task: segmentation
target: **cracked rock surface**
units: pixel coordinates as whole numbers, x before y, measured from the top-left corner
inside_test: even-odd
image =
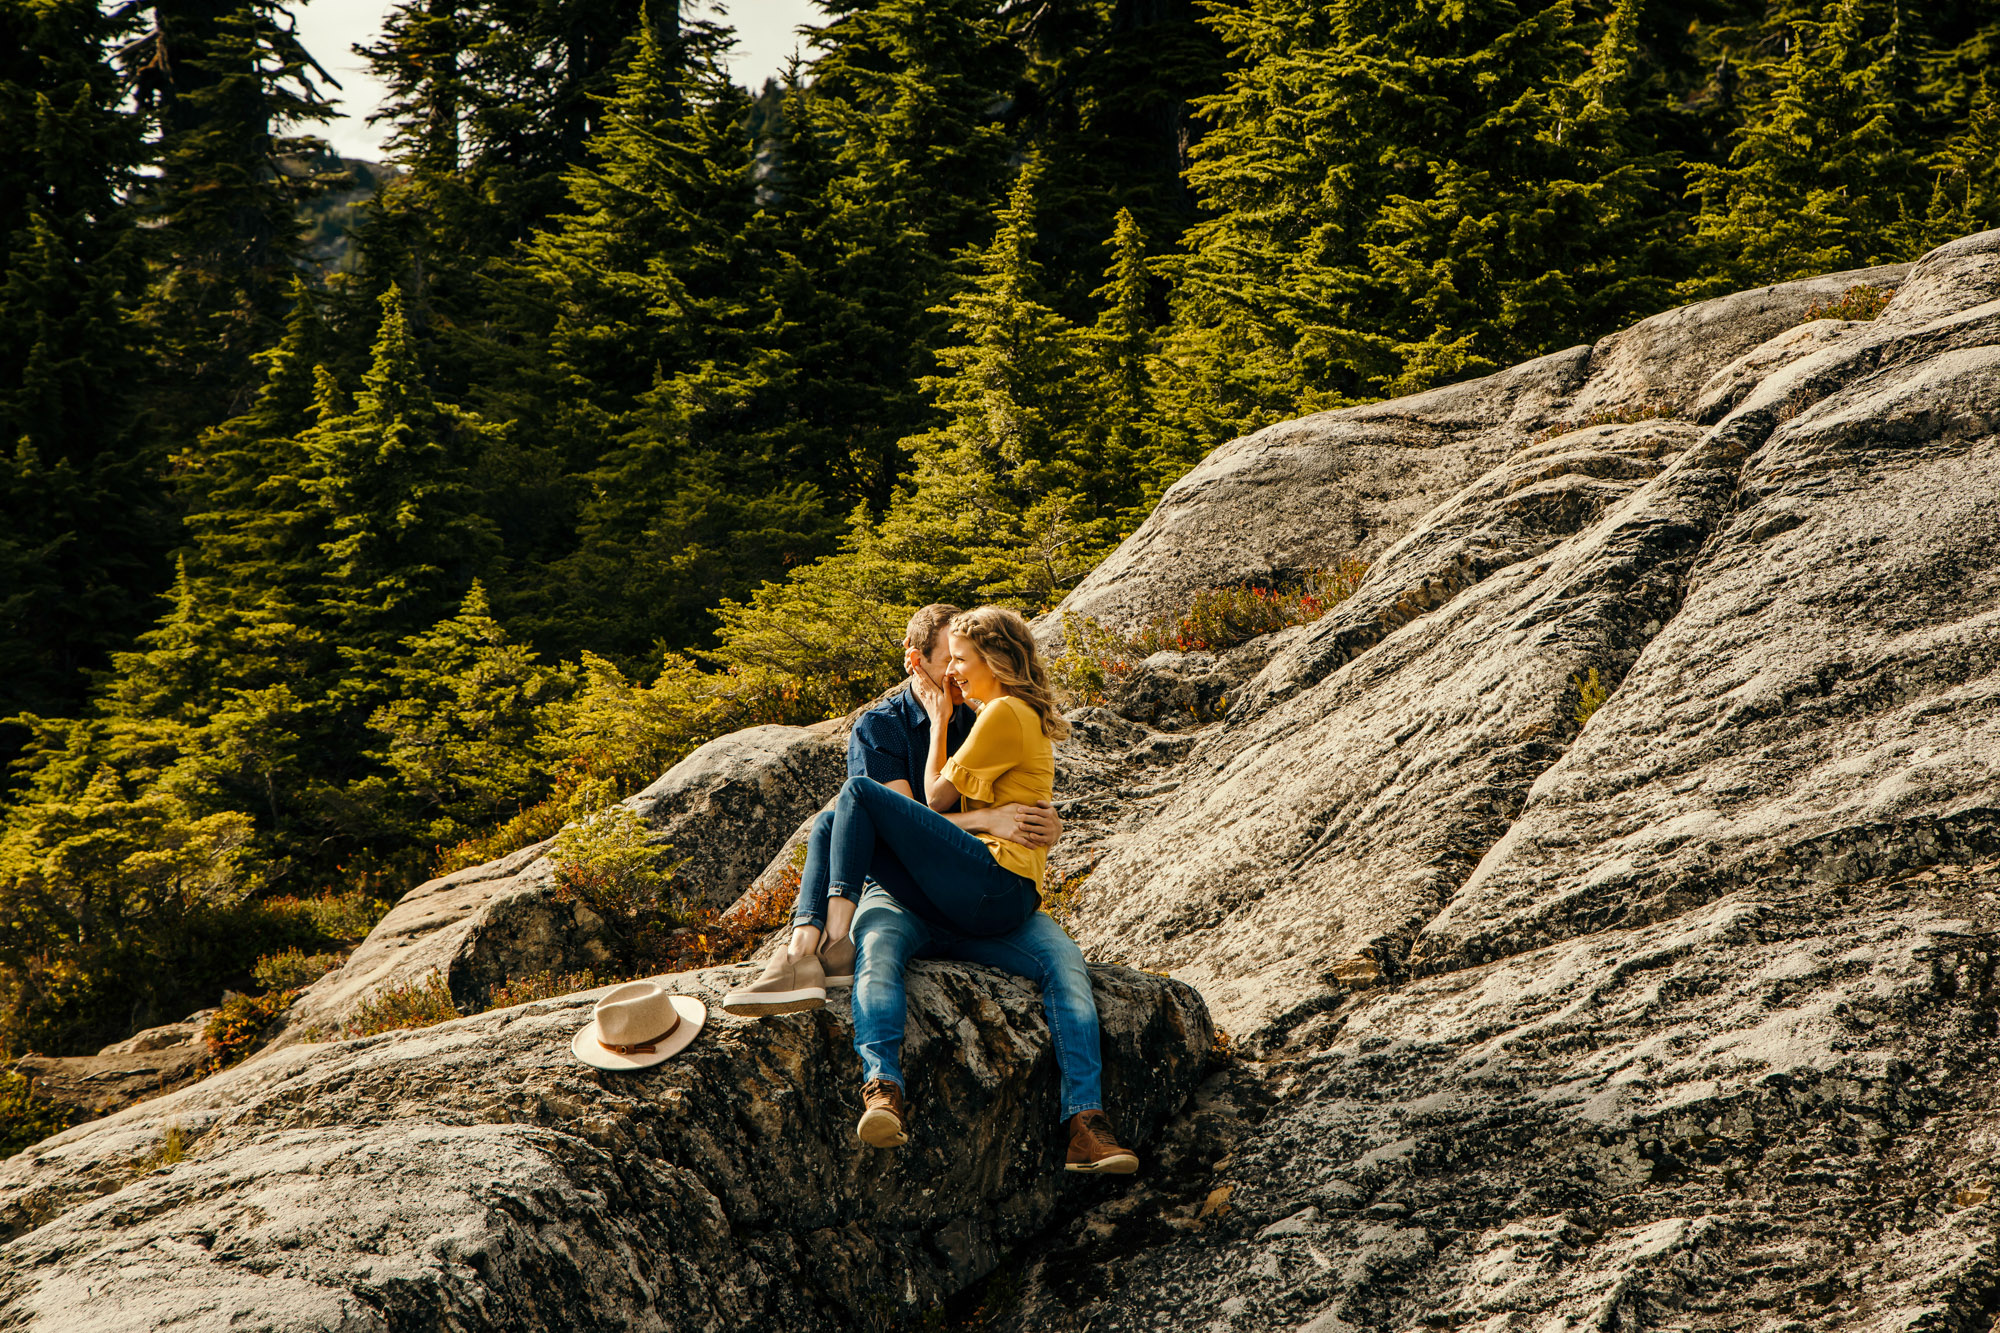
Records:
[[[1991,1197],[2000,1175],[1995,976],[2000,886],[2000,231],[1945,245],[1908,269],[1857,276],[1899,290],[1874,322],[1758,320],[1778,302],[1766,291],[1670,313],[1596,345],[1565,390],[1525,416],[1512,394],[1514,444],[1382,550],[1356,594],[1315,625],[1290,632],[1218,725],[1167,738],[1131,721],[1122,768],[1108,723],[1079,733],[1077,844],[1061,849],[1086,947],[1195,981],[1240,1054],[1165,1136],[1175,1151],[1134,1193],[1063,1224],[1025,1253],[994,1326],[1017,1329],[1386,1330],[1989,1330],[2000,1310]],[[1122,815],[1099,795],[1145,776],[1158,796]],[[1579,724],[1575,678],[1593,667],[1610,697]],[[1140,762],[1170,742],[1184,758]]]
[[[1116,1117],[1147,1157],[1136,1181],[1065,1186],[1055,1174],[1054,1074],[1032,987],[968,968],[933,967],[912,993],[915,1149],[885,1164],[848,1144],[854,1067],[839,1009],[757,1025],[721,1020],[686,1059],[635,1080],[579,1072],[561,1048],[588,996],[510,1010],[393,1038],[286,1050],[57,1138],[0,1168],[4,1316],[51,1329],[115,1296],[185,1328],[991,1328],[1031,1333],[1694,1330],[1990,1331],[2000,1310],[1992,1195],[2000,1182],[2000,1003],[2000,231],[1898,265],[1762,289],[1687,307],[1489,378],[1277,426],[1216,450],[1064,606],[1124,630],[1183,607],[1195,591],[1368,559],[1362,585],[1326,616],[1219,655],[1155,654],[1102,706],[1077,709],[1058,757],[1063,911],[1097,967]],[[531,902],[536,848],[413,893],[367,945],[378,964],[433,937],[462,952],[503,901]],[[680,852],[702,847],[740,888],[838,785],[838,735],[826,735],[827,773],[776,779],[798,807],[675,827]],[[588,949],[587,921],[482,928],[521,957]],[[1896,292],[1875,321],[1806,321],[1807,309],[1861,283]],[[735,771],[746,794],[777,773],[797,735]],[[1583,716],[1578,682],[1594,671],[1609,698]],[[682,979],[713,998],[747,970]],[[187,1140],[185,1161],[158,1151],[171,1125]]]
[[[645,1072],[608,1074],[578,1064],[568,1046],[600,991],[490,1013],[423,1030],[324,1046],[300,1045],[48,1140],[0,1165],[0,1290],[6,1326],[62,1333],[162,1328],[215,1330],[844,1328],[885,1326],[896,1311],[926,1308],[992,1270],[1005,1252],[1103,1188],[1064,1175],[1052,1055],[1033,986],[985,969],[923,962],[913,970],[906,1058],[912,1143],[895,1153],[866,1148],[851,1136],[859,1099],[846,1005],[758,1022],[711,1012],[707,1028],[683,1054]],[[1212,1033],[1198,997],[1185,985],[1119,968],[1093,971],[1104,1023],[1108,1086],[1130,1134],[1144,1144],[1205,1072]],[[749,971],[718,968],[664,980],[715,1005]]]

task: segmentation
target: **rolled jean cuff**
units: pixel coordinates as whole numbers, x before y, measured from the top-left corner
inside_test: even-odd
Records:
[[[824,916],[817,916],[810,912],[802,909],[795,911],[791,919],[791,925],[795,928],[808,925],[824,930],[826,923]]]
[[[862,889],[841,884],[830,884],[827,890],[827,895],[830,900],[834,898],[843,898],[858,903],[862,895]]]
[[[1060,1118],[1065,1122],[1080,1114],[1092,1111],[1104,1112],[1105,1108],[1102,1103],[1099,1101],[1077,1106],[1067,1106],[1062,1109]]]

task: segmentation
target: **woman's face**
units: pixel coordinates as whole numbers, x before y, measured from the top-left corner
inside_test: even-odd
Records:
[[[988,703],[1002,695],[1005,691],[970,638],[952,631],[948,636],[950,655],[948,673],[956,681],[967,698],[976,704]]]

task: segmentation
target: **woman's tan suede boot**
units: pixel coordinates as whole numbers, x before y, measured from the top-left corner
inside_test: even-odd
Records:
[[[825,975],[825,985],[830,989],[850,988],[853,984],[857,952],[852,936],[824,941],[819,950],[819,955]]]
[[[826,994],[824,972],[816,953],[794,959],[782,948],[766,965],[761,975],[748,985],[725,995],[722,1006],[725,1012],[741,1016],[765,1016],[795,1012],[824,1007]]]

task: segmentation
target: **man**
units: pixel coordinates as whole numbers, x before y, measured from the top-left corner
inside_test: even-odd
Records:
[[[905,1022],[905,970],[914,958],[960,959],[995,966],[1040,984],[1062,1078],[1062,1116],[1070,1131],[1066,1170],[1123,1174],[1137,1169],[1137,1156],[1119,1146],[1102,1108],[1099,1038],[1094,998],[1081,952],[1055,922],[1042,912],[1005,937],[969,937],[952,930],[937,914],[904,904],[925,902],[903,866],[887,850],[878,852],[859,904],[837,896],[814,903],[802,892],[789,944],[750,985],[725,997],[723,1008],[732,1014],[765,1015],[818,1007],[828,986],[854,985],[855,1041],[863,1066],[865,1107],[857,1133],[876,1146],[897,1146],[906,1141],[899,1060]],[[929,716],[909,685],[861,714],[849,736],[848,774],[872,779],[908,798],[916,799],[931,741]],[[953,710],[946,731],[947,753],[958,750],[976,718],[946,676],[949,651],[945,630],[958,608],[936,603],[913,615],[904,640],[906,673],[952,693]],[[1038,848],[1053,846],[1062,823],[1050,802],[945,813],[959,828]],[[817,816],[810,836],[822,853],[831,836],[832,812]]]

